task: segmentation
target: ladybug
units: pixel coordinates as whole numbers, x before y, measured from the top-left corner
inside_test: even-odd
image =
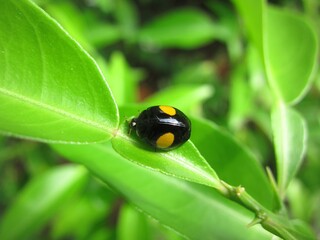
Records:
[[[183,112],[173,107],[160,105],[162,106],[152,106],[141,112],[139,116],[135,118],[133,118],[129,124],[130,130],[135,130],[137,136],[147,143],[152,146],[156,149],[167,150],[171,150],[180,146],[184,143],[190,138],[191,130],[191,123],[187,116]]]

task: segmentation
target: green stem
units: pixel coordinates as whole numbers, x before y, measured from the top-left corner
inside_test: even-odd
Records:
[[[246,208],[255,213],[255,218],[252,222],[247,225],[252,226],[259,223],[267,230],[272,233],[282,238],[287,240],[310,239],[310,236],[302,236],[302,234],[297,232],[297,231],[292,224],[289,219],[281,215],[275,214],[267,209],[246,192],[244,187],[239,186],[237,187],[232,186],[222,181],[221,183],[227,191],[220,191],[221,194],[232,200],[237,202]]]

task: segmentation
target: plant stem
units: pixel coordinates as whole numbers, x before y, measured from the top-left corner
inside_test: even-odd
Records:
[[[284,239],[288,240],[292,240],[313,239],[312,237],[303,235],[296,230],[290,220],[284,216],[278,214],[274,214],[274,213],[267,209],[246,192],[244,187],[240,186],[235,187],[228,184],[221,180],[221,183],[227,191],[224,190],[219,192],[226,197],[240,204],[251,211],[255,213],[255,218],[252,222],[247,225],[252,226],[256,224],[260,223],[264,229]]]

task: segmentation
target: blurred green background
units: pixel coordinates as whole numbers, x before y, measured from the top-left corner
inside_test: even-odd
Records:
[[[248,39],[246,31],[233,3],[229,1],[210,0],[205,1],[103,0],[37,0],[35,2],[62,25],[88,52],[97,61],[111,88],[119,107],[146,101],[147,105],[161,103],[182,107],[188,114],[212,120],[229,132],[250,150],[263,166],[269,166],[276,176],[275,158],[270,121],[270,109],[273,102],[258,51]],[[53,239],[143,239],[184,239],[182,236],[135,209],[120,195],[79,167],[78,185],[70,187],[69,195],[62,196],[55,201],[60,207],[47,215],[52,215],[46,223],[31,239],[43,239],[48,236]],[[309,92],[295,107],[307,121],[309,137],[305,159],[296,177],[289,187],[287,198],[285,202],[288,206],[290,217],[305,220],[320,235],[320,160],[320,136],[319,119],[320,105],[320,75],[317,71]],[[4,213],[17,196],[33,179],[37,179],[51,169],[66,165],[69,162],[53,151],[45,144],[8,137],[0,136],[0,217]],[[274,0],[269,3],[306,15],[317,27],[320,23],[320,3],[316,0]],[[50,193],[36,192],[35,185],[33,194],[42,196]],[[193,97],[189,104],[185,98],[186,94]],[[140,231],[127,231],[134,228]],[[40,216],[39,221],[47,217]]]

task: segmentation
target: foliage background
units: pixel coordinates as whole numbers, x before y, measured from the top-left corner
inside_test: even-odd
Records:
[[[243,161],[231,166],[228,161],[218,162],[212,161],[221,179],[235,185],[239,184],[239,174],[247,183],[246,187],[262,194],[254,196],[272,210],[281,208],[292,219],[301,219],[318,237],[320,233],[320,183],[318,175],[320,169],[319,154],[319,74],[311,62],[305,62],[300,68],[314,71],[311,80],[302,81],[305,87],[300,87],[298,83],[286,82],[279,84],[273,82],[264,67],[265,62],[261,58],[257,31],[262,30],[258,22],[248,22],[258,25],[250,29],[236,2],[220,1],[113,1],[97,0],[77,1],[37,0],[36,3],[61,24],[74,39],[95,59],[103,73],[120,108],[121,123],[148,105],[167,104],[177,106],[193,117],[210,120],[217,124],[215,135],[221,134],[221,138],[216,138],[217,150],[209,146],[200,136],[207,130],[196,122],[192,138],[202,155],[234,159],[243,153],[244,159],[251,158],[263,168],[253,166],[254,177],[250,177],[251,169],[242,167]],[[34,141],[0,136],[0,215],[4,217],[0,226],[3,232],[15,223],[16,236],[8,234],[7,240],[21,237],[62,239],[70,237],[77,239],[181,239],[185,236],[196,239],[197,232],[209,234],[204,238],[230,239],[233,232],[243,239],[255,238],[255,231],[266,239],[272,238],[263,229],[243,230],[254,216],[228,202],[221,208],[221,212],[232,210],[230,219],[217,213],[221,218],[204,214],[203,209],[195,210],[201,203],[209,209],[212,199],[222,199],[217,193],[195,184],[190,186],[182,181],[127,163],[129,165],[101,165],[100,159],[90,155],[92,166],[81,158],[90,152],[100,155],[99,149],[92,150],[89,146],[75,147],[54,147],[57,151],[45,144]],[[271,115],[275,122],[281,122],[282,110],[273,110],[278,100],[274,95],[279,90],[280,98],[286,112],[296,120],[292,124],[300,123],[300,116],[306,121],[308,140],[303,163],[299,157],[303,149],[293,153],[294,157],[298,155],[295,166],[288,171],[292,176],[280,181],[280,198],[286,207],[277,206],[271,184],[264,183],[268,189],[261,189],[260,181],[255,182],[267,165],[279,179],[279,171],[284,171],[276,160],[282,152],[274,146],[282,145],[281,134],[274,140],[273,136],[282,126],[272,125]],[[282,11],[301,15],[315,26],[319,26],[319,4],[316,0],[294,1],[270,1]],[[291,46],[290,40],[274,50],[275,65],[286,57],[293,61],[297,55],[282,51],[283,46]],[[155,204],[156,198],[163,211],[175,209],[183,213],[162,216],[160,212],[148,217],[153,210],[149,203]],[[25,215],[25,208],[19,209],[19,202],[28,202],[29,212],[28,217],[17,223],[16,218]],[[124,161],[107,145],[108,161]],[[137,193],[133,186],[126,183],[126,177],[136,180],[141,192]],[[239,217],[244,228],[237,229],[238,225],[228,221]],[[95,177],[100,169],[108,168],[110,175],[100,178],[105,172]],[[167,191],[172,194],[176,193],[176,202],[165,197]],[[68,163],[70,158],[75,162],[83,164],[88,168]],[[305,145],[299,141],[288,144],[293,147]],[[221,230],[211,232],[203,229],[211,226]],[[157,179],[149,185],[149,174]],[[290,77],[301,76],[293,69],[288,70],[294,72]],[[273,72],[275,80],[278,74],[284,79],[280,72]],[[216,238],[228,229],[230,233]],[[176,206],[186,202],[182,210]],[[95,90],[104,88],[97,84]],[[70,86],[80,92],[78,86]],[[11,210],[11,215],[6,214],[12,205]],[[87,168],[96,174],[89,174]],[[170,189],[174,184],[180,187]],[[272,29],[277,37],[277,29]],[[81,68],[75,72],[80,75]],[[86,138],[90,134],[82,133]],[[289,21],[285,27],[291,26]],[[153,188],[161,190],[153,192]]]

